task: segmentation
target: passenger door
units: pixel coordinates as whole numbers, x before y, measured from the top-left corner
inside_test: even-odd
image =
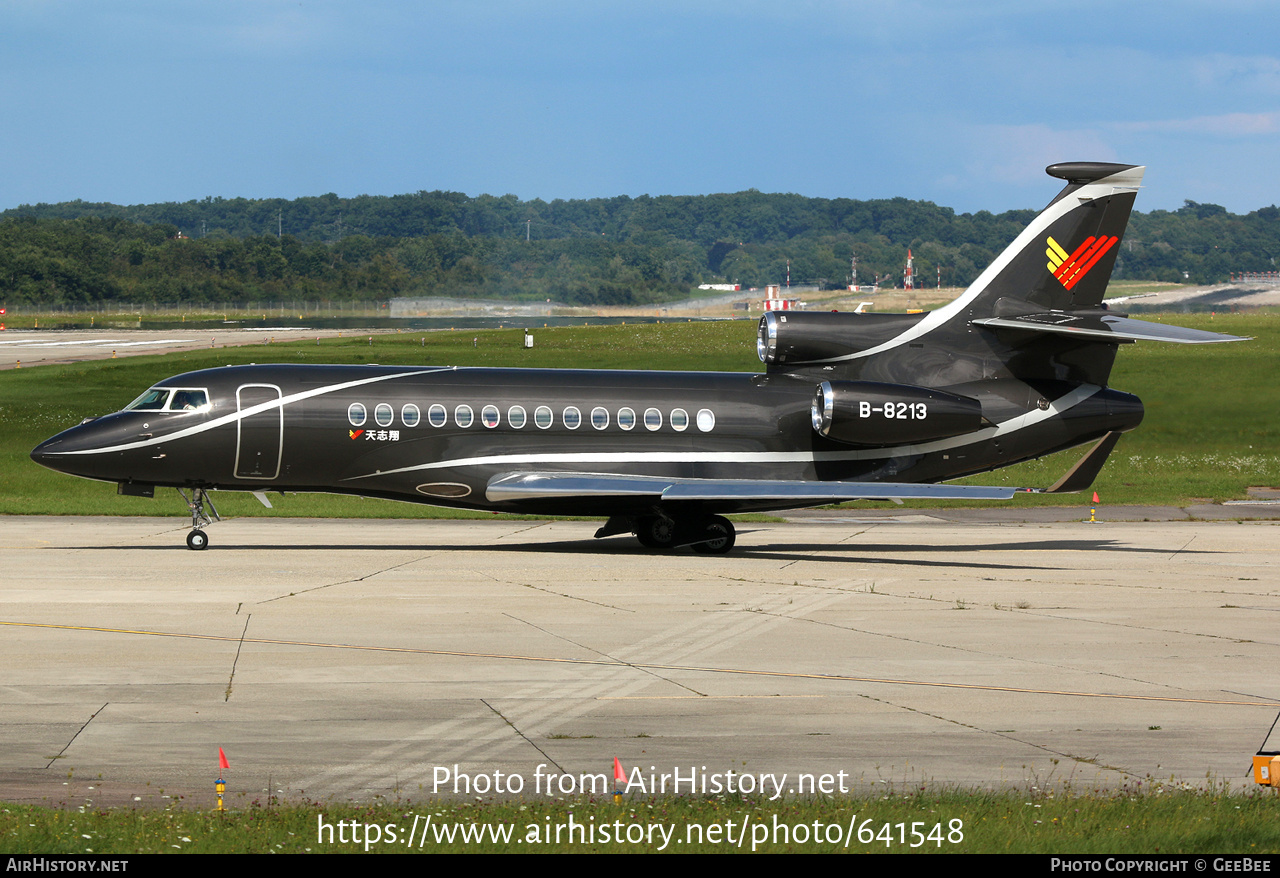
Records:
[[[242,413],[264,404],[275,403],[259,411],[244,415],[239,419],[235,471],[235,478],[271,480],[279,475],[283,446],[283,408],[279,403],[283,394],[278,386],[261,384],[245,384],[237,389],[238,410]]]

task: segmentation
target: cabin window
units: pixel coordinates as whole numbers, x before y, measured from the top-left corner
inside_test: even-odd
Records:
[[[348,416],[349,422],[352,426],[359,427],[363,426],[367,419],[367,412],[365,406],[361,403],[352,403],[348,409]]]
[[[663,420],[661,412],[655,408],[648,408],[644,414],[644,423],[647,429],[651,431],[656,431],[661,428]]]
[[[483,407],[481,414],[481,420],[484,426],[491,429],[497,427],[500,421],[499,409],[493,405],[487,405]]]
[[[670,417],[670,422],[673,429],[679,432],[683,432],[688,427],[689,419],[687,412],[682,409],[678,408],[672,410]]]
[[[602,407],[594,407],[591,413],[591,422],[593,427],[598,430],[604,430],[609,426],[610,416],[608,410]]]
[[[385,427],[390,426],[394,419],[394,414],[392,406],[386,403],[376,405],[374,414],[376,423],[380,426]]]
[[[418,425],[420,421],[420,410],[415,404],[407,404],[402,407],[401,416],[401,420],[406,427],[414,427]]]
[[[170,393],[169,389],[159,388],[153,388],[146,391],[127,406],[123,410],[139,410],[150,411],[163,409]]]
[[[620,409],[617,414],[617,422],[619,427],[625,431],[629,431],[635,426],[636,420],[635,412],[630,408],[625,407]]]
[[[536,425],[541,429],[546,429],[552,426],[554,418],[552,410],[546,406],[539,406],[535,411],[534,419]]]
[[[456,424],[462,428],[468,428],[472,425],[474,418],[474,414],[472,409],[469,405],[464,404],[456,406],[454,415]]]
[[[518,404],[509,408],[507,415],[508,425],[514,429],[521,429],[526,425],[527,417],[525,409]]]
[[[565,427],[571,430],[575,430],[581,425],[581,414],[578,408],[571,406],[567,406],[562,413],[562,421]]]
[[[715,425],[715,417],[713,412],[708,409],[701,409],[697,415],[696,422],[699,430],[703,432],[708,432],[712,431]]]
[[[440,404],[434,404],[429,408],[428,415],[428,420],[432,427],[439,428],[444,426],[447,422],[447,412],[444,406]]]

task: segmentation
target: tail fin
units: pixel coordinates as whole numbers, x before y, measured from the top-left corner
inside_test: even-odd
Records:
[[[1079,162],[1050,165],[1045,171],[1068,182],[1066,186],[958,299],[927,314],[906,333],[856,354],[876,371],[885,367],[902,368],[899,355],[873,366],[880,356],[929,335],[928,348],[940,347],[952,352],[950,367],[922,377],[937,387],[937,382],[958,383],[1010,374],[1023,379],[1074,379],[1104,384],[1115,350],[1103,354],[1102,374],[1070,375],[1054,361],[1057,350],[1013,352],[970,324],[984,318],[1017,317],[1049,311],[1096,311],[1100,308],[1145,167],[1129,165]],[[1024,355],[1016,366],[1006,362],[1020,353]],[[998,365],[993,358],[1007,361]]]
[[[1049,166],[1045,172],[1069,183],[953,305],[954,310],[994,311],[1000,299],[1007,298],[1032,310],[1074,310],[1096,308],[1101,304],[1145,169],[1140,166],[1100,163],[1062,163]]]
[[[1234,337],[1130,320],[1106,310],[1103,299],[1145,168],[1132,165],[1076,162],[1051,165],[1045,171],[1068,182],[1066,186],[959,298],[942,308],[922,315],[799,314],[761,321],[760,355],[773,371],[821,372],[825,377],[917,385],[938,388],[1001,377],[1025,381],[1067,381],[1105,386],[1119,344],[1139,339],[1187,342],[1229,341]]]

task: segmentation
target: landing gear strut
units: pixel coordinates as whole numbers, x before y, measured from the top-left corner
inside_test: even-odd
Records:
[[[188,548],[192,550],[204,550],[208,545],[208,538],[202,529],[216,521],[220,521],[220,517],[211,499],[203,488],[193,488],[190,498],[181,488],[177,491],[187,504],[192,516],[192,529],[188,535],[186,540]],[[207,503],[212,516],[205,512],[205,503]]]

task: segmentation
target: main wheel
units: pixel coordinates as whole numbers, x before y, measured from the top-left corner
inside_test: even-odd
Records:
[[[675,523],[670,519],[654,516],[641,518],[637,523],[636,535],[640,543],[647,548],[658,550],[670,548],[675,540]]]
[[[202,530],[194,529],[188,535],[186,541],[189,549],[194,550],[204,550],[208,544],[208,537]]]
[[[721,516],[712,516],[704,522],[703,528],[706,539],[692,544],[691,548],[696,552],[704,554],[726,554],[732,549],[736,541],[735,529],[729,520]]]

